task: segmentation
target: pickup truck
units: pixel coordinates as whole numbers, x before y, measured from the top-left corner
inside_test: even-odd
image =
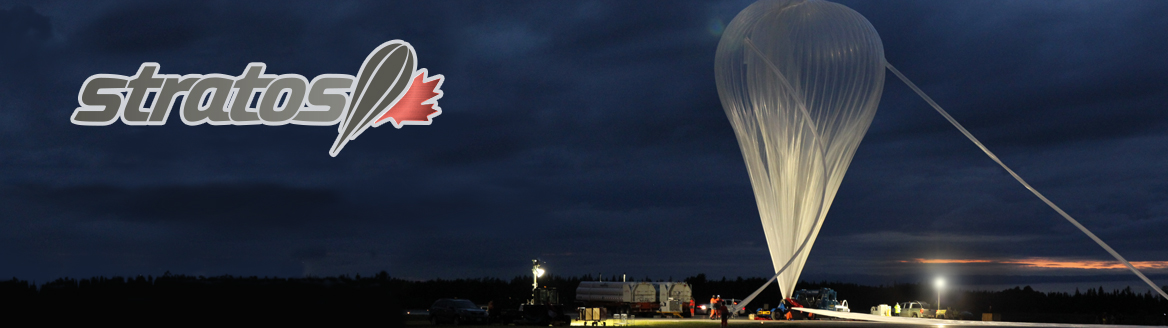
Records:
[[[901,310],[900,311],[899,316],[905,317],[924,318],[932,318],[936,316],[935,310],[930,308],[930,304],[925,302],[917,301],[900,303]]]

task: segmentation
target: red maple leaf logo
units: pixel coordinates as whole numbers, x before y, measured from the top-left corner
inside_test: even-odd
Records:
[[[441,109],[436,102],[443,96],[443,92],[440,88],[444,79],[443,75],[428,76],[428,70],[424,68],[417,71],[409,88],[398,102],[392,106],[374,122],[374,126],[379,126],[388,120],[393,123],[394,128],[399,128],[403,125],[428,125],[432,122],[432,118],[441,114]]]

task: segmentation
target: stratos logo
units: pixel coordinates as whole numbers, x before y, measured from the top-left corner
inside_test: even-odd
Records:
[[[181,95],[184,99],[178,105],[182,122],[192,126],[205,123],[213,125],[280,125],[289,124],[321,126],[338,125],[339,134],[328,154],[335,157],[349,141],[353,140],[371,126],[376,127],[390,121],[396,129],[406,125],[428,125],[442,112],[436,101],[444,95],[440,88],[445,78],[441,75],[430,76],[425,68],[418,69],[416,52],[408,42],[393,40],[380,45],[369,54],[355,76],[340,74],[323,74],[312,79],[311,84],[303,75],[293,74],[273,75],[265,73],[265,63],[250,63],[240,76],[230,76],[222,74],[189,75],[157,74],[161,65],[153,62],[143,63],[134,77],[111,74],[98,74],[91,76],[84,82],[78,95],[79,107],[72,113],[71,122],[78,125],[97,126],[109,125],[119,119],[126,125],[164,125],[174,104]]]

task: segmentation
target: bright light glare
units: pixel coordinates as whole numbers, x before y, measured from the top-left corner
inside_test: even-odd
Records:
[[[536,268],[535,271],[537,277],[542,277],[543,273],[544,275],[545,270],[541,268]]]
[[[945,282],[944,278],[941,278],[939,277],[935,279],[935,287],[940,288],[944,287],[945,283]]]

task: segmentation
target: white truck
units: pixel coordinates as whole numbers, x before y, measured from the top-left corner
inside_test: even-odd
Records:
[[[935,310],[930,308],[930,304],[925,302],[917,301],[908,302],[900,303],[900,311],[899,316],[903,317],[924,318],[934,318],[936,315]]]

